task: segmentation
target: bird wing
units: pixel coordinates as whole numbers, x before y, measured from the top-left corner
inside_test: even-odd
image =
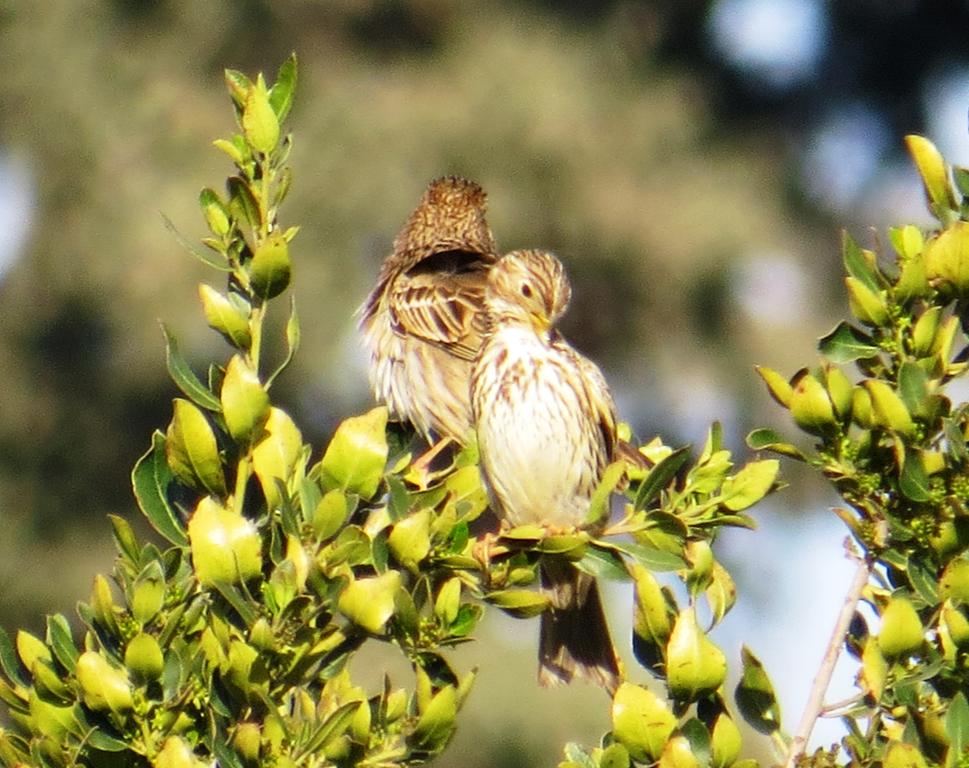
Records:
[[[577,364],[581,370],[586,393],[596,420],[605,450],[605,463],[611,462],[614,458],[617,442],[617,419],[616,406],[607,383],[601,371],[597,365],[579,353],[573,350]]]
[[[449,353],[466,360],[473,360],[480,344],[481,331],[484,320],[482,310],[486,269],[476,269],[471,271],[448,274],[426,272],[401,276],[390,289],[389,304],[391,322],[395,332],[401,335],[415,337],[445,349]]]

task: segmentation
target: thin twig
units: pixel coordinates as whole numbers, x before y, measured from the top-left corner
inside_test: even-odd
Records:
[[[861,557],[855,575],[839,615],[811,690],[808,700],[794,736],[790,744],[788,754],[784,764],[785,768],[793,768],[804,752],[815,723],[819,717],[823,708],[823,701],[832,677],[834,669],[858,602],[871,574],[871,566],[867,559]]]

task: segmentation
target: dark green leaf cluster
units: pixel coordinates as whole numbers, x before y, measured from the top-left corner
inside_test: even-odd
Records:
[[[969,470],[966,437],[969,432],[969,405],[952,403],[946,385],[966,372],[969,282],[969,175],[962,169],[953,170],[958,189],[953,189],[943,158],[926,139],[911,135],[906,141],[924,182],[930,208],[941,226],[926,234],[912,225],[890,230],[891,255],[862,248],[846,233],[843,243],[845,285],[853,322],[842,322],[819,342],[824,361],[817,370],[801,369],[789,381],[767,368],[758,369],[774,399],[789,410],[797,426],[815,438],[814,453],[806,454],[767,429],[751,433],[749,444],[805,461],[825,475],[847,505],[834,511],[845,522],[873,571],[873,581],[866,586],[861,598],[878,620],[878,635],[870,634],[864,613],[857,613],[846,638],[848,649],[861,659],[858,700],[847,711],[848,736],[843,743],[854,764],[912,766],[934,762],[956,765],[969,746],[965,734],[969,721],[964,691],[969,690],[969,506]],[[853,379],[838,366],[852,363],[857,373]]]

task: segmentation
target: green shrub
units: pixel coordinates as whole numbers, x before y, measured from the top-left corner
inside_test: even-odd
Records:
[[[166,330],[168,370],[181,391],[166,432],[157,432],[131,475],[138,505],[164,544],[139,541],[123,518],[111,518],[118,554],[112,580],[98,576],[89,602],[78,606],[84,634],[76,639],[63,615],[48,618],[46,637],[0,635],[0,692],[12,726],[0,733],[0,761],[7,765],[295,766],[414,765],[445,749],[475,678],[452,669],[448,649],[471,639],[488,604],[523,620],[539,615],[547,604],[533,588],[539,558],[566,558],[595,576],[633,584],[633,652],[658,684],[622,683],[612,702],[612,729],[594,749],[567,744],[563,766],[617,768],[633,765],[745,767],[735,712],[775,741],[779,754],[796,761],[818,712],[809,707],[793,740],[783,735],[773,687],[753,653],[745,647],[732,710],[726,688],[727,659],[697,618],[701,603],[713,626],[725,618],[737,598],[733,579],[714,554],[717,534],[725,526],[754,527],[748,509],[779,486],[777,459],[759,459],[736,468],[715,424],[698,456],[652,441],[641,449],[652,469],[630,471],[623,514],[595,538],[583,531],[553,536],[531,525],[508,531],[482,547],[468,528],[487,508],[473,447],[460,452],[441,470],[414,466],[406,435],[388,425],[384,407],[344,420],[317,461],[291,417],[272,402],[272,383],[297,352],[300,335],[295,305],[289,304],[280,364],[269,370],[265,321],[292,280],[290,245],[299,230],[281,227],[279,214],[292,178],[287,162],[292,140],[283,128],[296,86],[296,61],[288,60],[272,86],[229,70],[226,77],[240,132],[215,143],[236,166],[223,195],[205,188],[199,202],[211,234],[195,254],[222,276],[223,286],[198,289],[205,319],[229,344],[228,358],[198,377]],[[966,448],[967,408],[945,398],[944,385],[965,370],[967,352],[956,352],[969,284],[969,232],[963,222],[968,175],[957,170],[958,196],[931,144],[914,137],[910,144],[943,230],[926,236],[911,226],[891,232],[896,264],[890,268],[845,237],[846,288],[858,325],[842,324],[822,340],[823,364],[790,379],[760,368],[770,391],[815,443],[806,453],[767,429],[751,433],[749,445],[807,462],[829,478],[848,506],[839,512],[859,544],[859,575],[838,638],[863,660],[857,699],[847,708],[844,748],[857,765],[958,765],[969,745],[966,651],[969,647]],[[369,691],[353,681],[348,663],[366,643],[385,643],[405,656],[414,674]],[[623,472],[620,464],[608,469],[594,505],[601,511]],[[882,618],[880,632],[871,635],[854,608],[860,597]],[[683,601],[653,576],[661,570],[683,582]],[[837,365],[854,362],[864,379],[853,383]],[[821,766],[835,758],[823,750],[808,759]]]

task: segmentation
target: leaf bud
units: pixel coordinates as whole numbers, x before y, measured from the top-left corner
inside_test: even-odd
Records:
[[[156,562],[156,568],[138,578],[134,585],[131,600],[131,612],[136,621],[143,625],[151,621],[161,609],[164,602],[166,586],[161,568]]]
[[[228,510],[212,497],[205,497],[199,503],[189,522],[188,529],[192,560],[197,578],[202,586],[209,587],[219,582],[236,583],[254,578],[262,572],[262,539],[254,524],[241,514]]]
[[[871,398],[867,389],[860,384],[852,389],[852,396],[851,411],[854,422],[864,429],[871,429],[874,425]]]
[[[845,280],[851,312],[859,321],[867,325],[876,327],[885,325],[889,318],[884,295],[880,292],[876,293],[859,280],[849,275]]]
[[[913,352],[917,358],[927,357],[932,353],[937,333],[941,320],[942,306],[932,306],[924,311],[914,324],[912,332],[912,344]]]
[[[422,509],[401,520],[394,525],[387,542],[390,551],[398,562],[409,570],[416,572],[418,565],[429,553],[431,544],[430,537],[430,531],[431,513],[429,509]]]
[[[258,761],[261,741],[261,730],[259,724],[255,722],[247,721],[238,724],[232,738],[232,746],[239,755],[245,762],[254,764]]]
[[[151,634],[139,633],[130,640],[125,651],[124,661],[127,669],[132,672],[136,679],[147,681],[158,679],[161,675],[164,667],[164,660],[161,648],[157,640]]]
[[[382,634],[387,622],[394,613],[395,595],[401,584],[400,573],[392,570],[378,576],[355,579],[345,588],[338,600],[338,609],[353,623],[374,634]]]
[[[929,242],[925,251],[926,273],[928,278],[938,290],[947,296],[964,296],[969,294],[969,223],[958,221]]]
[[[688,607],[679,612],[667,646],[666,661],[667,680],[670,693],[677,699],[693,701],[718,689],[723,683],[726,673],[726,660],[723,653],[705,634],[698,625],[694,608]]]
[[[899,741],[895,741],[890,744],[887,750],[882,764],[884,768],[927,768],[926,761],[917,747],[911,744]]]
[[[775,370],[762,366],[755,366],[755,370],[765,383],[771,396],[783,407],[789,408],[793,393],[793,389],[789,382]]]
[[[950,209],[955,207],[955,202],[944,160],[941,154],[932,142],[926,138],[915,134],[910,134],[905,137],[906,146],[915,164],[923,182],[927,196],[935,214],[939,216],[944,209]]]
[[[19,630],[16,637],[16,647],[18,655],[26,668],[31,669],[38,660],[51,661],[52,657],[50,650],[44,642],[26,630]]]
[[[905,437],[913,438],[915,431],[915,425],[908,410],[898,394],[889,383],[879,380],[866,380],[864,384],[871,398],[873,417],[875,424]]]
[[[733,764],[739,756],[742,745],[742,735],[737,725],[726,712],[722,712],[717,718],[711,730],[711,765],[715,768],[727,768]]]
[[[890,600],[881,617],[881,628],[878,638],[878,645],[883,655],[888,659],[896,659],[915,651],[922,645],[924,630],[921,620],[912,604],[907,598],[897,597]]]
[[[699,761],[692,751],[689,741],[683,736],[676,736],[671,739],[665,745],[658,764],[659,768],[699,768]]]
[[[248,267],[251,285],[255,295],[263,299],[271,299],[283,292],[288,287],[291,276],[291,261],[287,242],[281,234],[274,234],[257,246]]]
[[[105,658],[95,651],[86,651],[79,656],[76,664],[75,673],[85,704],[92,709],[117,713],[130,710],[133,705],[131,685],[126,671],[112,667]]]
[[[200,283],[198,290],[207,324],[222,335],[228,342],[237,348],[244,351],[248,350],[251,345],[251,332],[247,314],[237,307],[224,295],[205,283]]]
[[[831,399],[822,385],[811,373],[805,370],[796,379],[791,400],[791,413],[798,426],[805,431],[812,434],[821,435],[828,433],[835,426],[835,418]]]
[[[940,594],[942,598],[951,600],[958,605],[969,605],[969,560],[959,558],[952,560],[945,569],[940,580]]]
[[[823,370],[826,388],[836,413],[839,419],[846,421],[850,418],[852,406],[853,386],[848,378],[838,366],[827,364]]]
[[[946,600],[943,604],[940,623],[944,625],[947,634],[956,647],[960,649],[969,648],[969,618],[964,610],[957,606],[950,600]]]
[[[190,745],[181,736],[168,736],[152,763],[153,768],[199,768],[205,764],[194,754]]]
[[[240,355],[234,355],[227,365],[221,389],[220,398],[223,414],[230,434],[237,442],[246,443],[256,437],[269,416],[270,403],[268,394],[260,382],[257,374]]]
[[[633,759],[640,762],[652,762],[659,758],[668,739],[676,727],[677,719],[669,707],[650,690],[635,684],[624,682],[619,687],[614,695],[612,707],[612,725],[613,737],[626,748]]]

